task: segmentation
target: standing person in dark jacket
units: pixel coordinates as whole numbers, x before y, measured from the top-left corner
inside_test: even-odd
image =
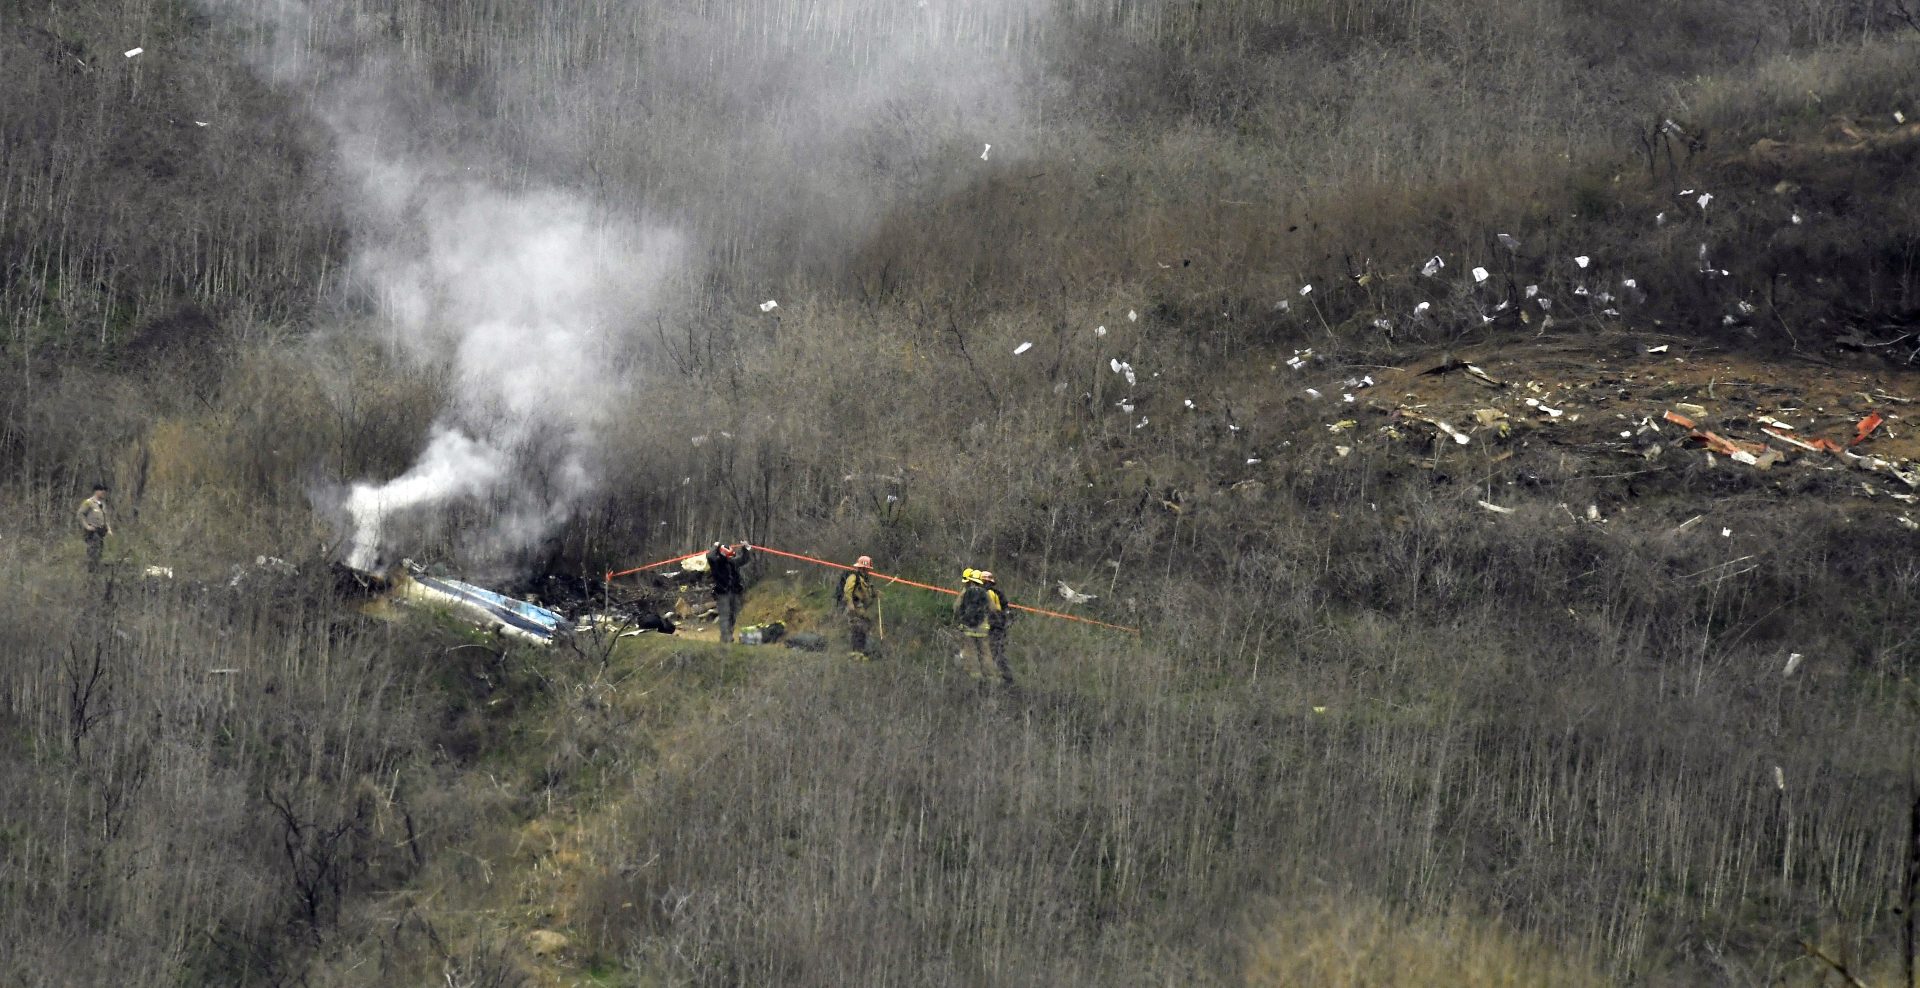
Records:
[[[994,665],[1003,684],[1011,685],[1013,681],[1007,657],[1008,628],[1013,617],[1011,603],[1002,591],[997,588],[994,574],[989,571],[978,571],[978,576],[987,596],[988,643]]]
[[[751,560],[751,548],[745,541],[732,545],[726,545],[716,541],[706,554],[706,560],[712,579],[721,630],[720,639],[723,644],[732,642],[734,628],[744,600],[744,582],[740,569]]]

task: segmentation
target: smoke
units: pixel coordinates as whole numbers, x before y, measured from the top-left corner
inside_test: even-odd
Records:
[[[489,21],[487,30],[434,34],[435,19],[475,16],[458,4],[369,6],[358,0],[205,0],[241,25],[263,77],[304,96],[332,134],[353,232],[354,283],[378,304],[381,336],[394,354],[448,381],[450,398],[410,468],[388,480],[363,479],[315,498],[344,505],[349,565],[370,569],[389,547],[444,532],[469,564],[511,564],[566,523],[605,481],[604,439],[634,399],[645,358],[633,332],[654,318],[722,303],[687,290],[715,284],[699,267],[719,256],[815,260],[849,249],[895,200],[930,191],[977,160],[988,141],[997,160],[1018,156],[1019,76],[986,42],[1029,22],[1044,0],[949,0],[838,5],[829,12],[773,0],[746,0],[724,17],[702,4],[633,1],[527,15],[531,38]],[[440,75],[447,64],[474,66],[454,88]]]
[[[392,521],[459,502],[483,501],[488,522],[465,548],[476,561],[499,562],[535,544],[570,518],[576,506],[598,488],[601,436],[629,395],[627,329],[657,304],[661,287],[681,263],[681,239],[673,232],[619,220],[582,199],[552,190],[510,193],[478,183],[425,176],[389,160],[367,173],[378,178],[383,194],[355,266],[357,274],[381,302],[395,351],[448,372],[451,399],[414,466],[389,482],[353,484],[345,502],[352,525],[348,564],[371,568]],[[416,190],[404,198],[390,195],[402,183]]]

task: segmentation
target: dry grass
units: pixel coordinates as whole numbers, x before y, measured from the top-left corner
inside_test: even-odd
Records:
[[[1101,593],[1093,613],[1146,626],[1139,643],[1031,622],[1015,638],[1022,692],[985,698],[949,681],[930,603],[898,595],[895,661],[867,667],[673,644],[599,657],[501,655],[445,631],[357,620],[317,580],[325,522],[308,498],[330,480],[403,470],[446,382],[333,333],[365,318],[340,298],[341,200],[301,99],[260,86],[235,55],[265,38],[208,26],[175,4],[24,5],[26,19],[93,60],[74,72],[12,21],[0,25],[0,128],[0,298],[8,388],[0,393],[0,755],[0,936],[32,983],[514,983],[588,969],[641,984],[1533,984],[1800,978],[1799,934],[1888,970],[1914,724],[1911,544],[1735,479],[1709,492],[1766,558],[1735,580],[1699,580],[1729,547],[1664,531],[1562,524],[1550,504],[1630,491],[1566,463],[1458,464],[1459,483],[1370,450],[1334,463],[1277,443],[1325,426],[1262,371],[1304,345],[1359,364],[1482,335],[1473,294],[1411,273],[1427,254],[1489,258],[1496,230],[1527,243],[1497,274],[1565,296],[1576,247],[1658,296],[1645,317],[1704,324],[1781,272],[1829,278],[1778,296],[1784,321],[1899,319],[1914,306],[1913,195],[1892,161],[1792,177],[1835,198],[1774,199],[1740,160],[1747,135],[1816,133],[1831,110],[1877,115],[1915,91],[1911,47],[1882,39],[1811,50],[1873,26],[1876,5],[1689,3],[1102,3],[938,5],[930,26],[910,3],[560,5],[348,4],[298,44],[347,67],[370,30],[384,40],[402,102],[450,111],[404,139],[488,163],[501,186],[556,185],[684,227],[708,249],[700,296],[633,330],[644,381],[610,442],[608,491],[562,532],[555,565],[591,572],[729,534],[936,578],[989,561],[1022,598],[1065,580]],[[68,528],[74,493],[104,476],[123,509],[111,594],[83,580]],[[1695,156],[1645,165],[1631,135],[1667,114],[1713,132]],[[1684,183],[1713,180],[1728,211],[1648,233],[1649,217]],[[229,567],[267,551],[301,562],[308,578],[230,593]],[[1697,243],[1750,250],[1751,271],[1704,287],[1688,266]],[[1472,501],[1526,475],[1540,502],[1497,529]],[[560,960],[528,964],[527,927],[561,928],[576,944]],[[1636,482],[1687,502],[1708,481],[1673,465]],[[486,521],[479,505],[422,550],[458,560],[458,524]],[[1777,234],[1786,210],[1824,210],[1799,240]],[[819,597],[800,583],[760,594],[758,607]],[[175,583],[130,580],[149,561],[177,568]],[[1817,657],[1793,680],[1777,672],[1787,650]],[[1228,492],[1258,454],[1263,488]],[[1115,356],[1141,368],[1132,388],[1106,368]],[[777,322],[742,301],[781,297]],[[1421,299],[1445,318],[1404,322]]]

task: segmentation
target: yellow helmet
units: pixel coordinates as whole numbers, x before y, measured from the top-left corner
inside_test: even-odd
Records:
[[[969,568],[964,568],[962,575],[963,583],[975,583],[979,582],[979,574],[975,569]]]

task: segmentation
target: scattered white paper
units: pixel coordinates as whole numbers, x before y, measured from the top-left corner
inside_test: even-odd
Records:
[[[1299,294],[1304,297],[1308,295],[1313,291],[1313,287],[1310,283],[1301,287]]]
[[[1304,390],[1306,394],[1315,399],[1322,397],[1322,393],[1318,390],[1313,388],[1308,388]]]
[[[1489,276],[1488,270],[1483,267],[1476,267],[1472,269],[1473,277],[1476,283],[1484,283]]]
[[[1783,675],[1791,676],[1803,660],[1803,653],[1791,653],[1788,657],[1786,665],[1783,671]]]
[[[1194,409],[1196,407],[1194,401],[1189,398],[1184,400],[1184,407],[1190,410]]]
[[[1416,305],[1414,312],[1417,315],[1423,315],[1431,309],[1431,302],[1423,301]]]
[[[989,159],[991,148],[991,143],[986,144],[980,157],[983,161]]]
[[[1107,328],[1103,325],[1101,325],[1096,327],[1095,333],[1097,337],[1104,337],[1107,333]]]
[[[130,59],[143,53],[144,48],[140,47],[136,47],[124,52],[125,57]]]
[[[1710,193],[1702,193],[1696,201],[1698,205],[1701,209],[1705,209],[1715,197]]]
[[[1896,110],[1893,114],[1893,118],[1897,124],[1904,124],[1906,120],[1903,112]]]
[[[1574,259],[1576,264],[1579,268],[1584,269],[1588,267],[1590,262],[1590,257],[1582,254]]]
[[[1621,283],[1623,287],[1631,289],[1637,288],[1637,283],[1635,279],[1631,278],[1625,278]]]
[[[1730,528],[1723,528],[1721,532],[1722,537],[1729,537],[1733,534]]]
[[[1259,458],[1248,458],[1246,461],[1246,465],[1257,465],[1263,461]]]
[[[1428,260],[1421,269],[1421,275],[1428,277],[1433,277],[1445,266],[1444,261],[1437,255]]]
[[[1343,402],[1348,403],[1355,403],[1356,399],[1355,395],[1348,393],[1344,393],[1342,396]]]
[[[1138,318],[1137,312],[1130,309],[1127,315],[1128,320],[1131,322],[1137,322]]]
[[[210,123],[206,121],[195,120],[194,122],[196,126],[205,128]]]
[[[1139,423],[1134,427],[1138,429],[1146,427],[1149,423],[1149,419],[1143,416]]]
[[[1024,342],[1014,349],[1013,354],[1017,356],[1022,354],[1033,347],[1032,341],[1028,341]]]
[[[1536,297],[1539,291],[1538,284],[1526,286],[1524,290],[1524,296],[1529,299]]]
[[[768,300],[758,305],[761,312],[770,312],[778,307],[779,303],[774,300]]]
[[[1660,354],[1669,352],[1670,344],[1662,344],[1654,347],[1649,347],[1647,351],[1650,354]]]

